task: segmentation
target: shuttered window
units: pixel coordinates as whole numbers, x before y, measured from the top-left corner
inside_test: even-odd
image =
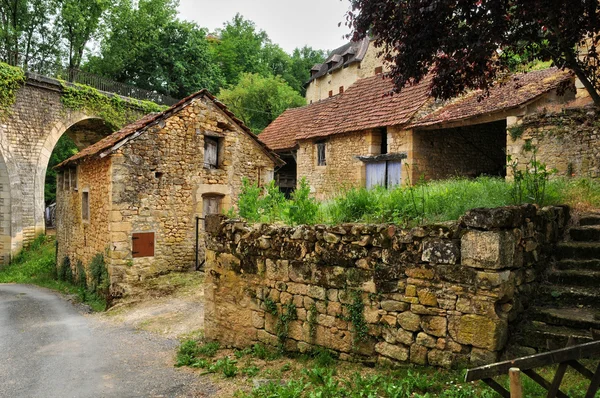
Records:
[[[82,205],[82,219],[85,223],[90,221],[90,207],[89,192],[87,191],[83,191],[82,194],[81,207]]]
[[[397,186],[401,184],[401,161],[382,161],[378,162],[366,163],[366,186],[368,190],[376,186],[380,186],[390,188]]]
[[[218,148],[219,144],[218,139],[213,138],[209,137],[205,137],[204,156],[204,168],[214,169],[218,168]]]
[[[325,166],[326,164],[326,144],[325,142],[321,142],[316,144],[317,150],[317,165],[321,166]]]
[[[155,235],[153,231],[148,233],[134,233],[132,236],[132,254],[134,258],[147,257],[153,257],[155,250]]]

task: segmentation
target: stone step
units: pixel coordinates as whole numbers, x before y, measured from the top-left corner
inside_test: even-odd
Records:
[[[558,270],[596,270],[600,271],[600,259],[584,260],[578,260],[564,259],[555,263]]]
[[[600,259],[600,242],[596,243],[584,242],[562,242],[557,245],[556,255],[559,260],[564,259]]]
[[[538,299],[546,305],[558,307],[577,306],[591,307],[600,308],[600,290],[596,288],[572,286],[563,286],[547,284],[540,286]]]
[[[596,270],[582,269],[569,269],[565,270],[553,270],[548,273],[548,281],[553,284],[564,286],[591,287],[595,287],[600,286],[600,269]]]
[[[531,319],[549,325],[560,326],[564,326],[575,329],[581,329],[588,332],[591,329],[600,330],[600,310],[593,308],[568,307],[556,308],[535,307],[531,309]]]
[[[573,241],[586,242],[600,242],[600,225],[593,225],[589,226],[575,227],[570,229],[569,232],[570,236]]]
[[[581,226],[600,225],[600,214],[587,214],[580,217],[579,223]]]
[[[570,328],[565,326],[561,326],[549,325],[542,322],[532,321],[527,324],[522,326],[516,333],[514,340],[520,345],[535,348],[542,351],[548,350],[548,340],[552,341],[552,347],[566,347],[569,337],[574,337],[574,344],[581,344],[593,341],[591,331]]]

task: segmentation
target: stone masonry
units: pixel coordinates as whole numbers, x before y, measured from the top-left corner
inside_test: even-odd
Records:
[[[335,226],[301,226],[293,228],[274,225],[248,225],[243,222],[212,217],[208,224],[205,334],[208,338],[220,341],[223,345],[241,348],[258,342],[300,352],[319,346],[337,351],[342,359],[383,362],[396,362],[449,367],[461,364],[482,364],[496,361],[505,348],[510,337],[510,328],[519,318],[530,301],[537,279],[536,265],[542,264],[548,250],[558,239],[567,222],[568,210],[561,207],[538,208],[528,206],[471,210],[460,221],[407,229],[392,225],[347,224]]]
[[[17,93],[10,115],[0,122],[0,266],[9,262],[12,255],[16,254],[23,246],[45,231],[44,212],[44,186],[46,171],[49,159],[54,147],[62,135],[66,133],[73,139],[80,149],[98,141],[112,132],[100,117],[80,111],[66,109],[61,102],[62,85],[59,81],[38,76],[28,76],[26,83]]]

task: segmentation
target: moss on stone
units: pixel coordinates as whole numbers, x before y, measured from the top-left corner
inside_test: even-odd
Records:
[[[24,71],[20,68],[11,66],[5,63],[0,62],[0,119],[4,119],[10,114],[10,110],[16,100],[16,93],[18,90],[25,82],[26,77]]]

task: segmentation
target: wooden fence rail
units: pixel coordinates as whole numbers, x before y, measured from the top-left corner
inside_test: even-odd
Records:
[[[520,383],[517,380],[519,372],[524,374],[548,391],[547,398],[568,398],[568,396],[559,389],[568,366],[570,366],[590,381],[590,385],[584,398],[593,398],[600,387],[600,362],[593,372],[578,361],[582,359],[600,359],[600,340],[587,343],[529,356],[513,360],[505,361],[472,369],[466,373],[466,382],[481,380],[505,398],[519,397],[518,393],[514,391]],[[559,365],[551,383],[533,369],[556,364]],[[513,391],[509,391],[493,379],[495,377],[505,375],[511,373],[511,387],[514,383]]]

